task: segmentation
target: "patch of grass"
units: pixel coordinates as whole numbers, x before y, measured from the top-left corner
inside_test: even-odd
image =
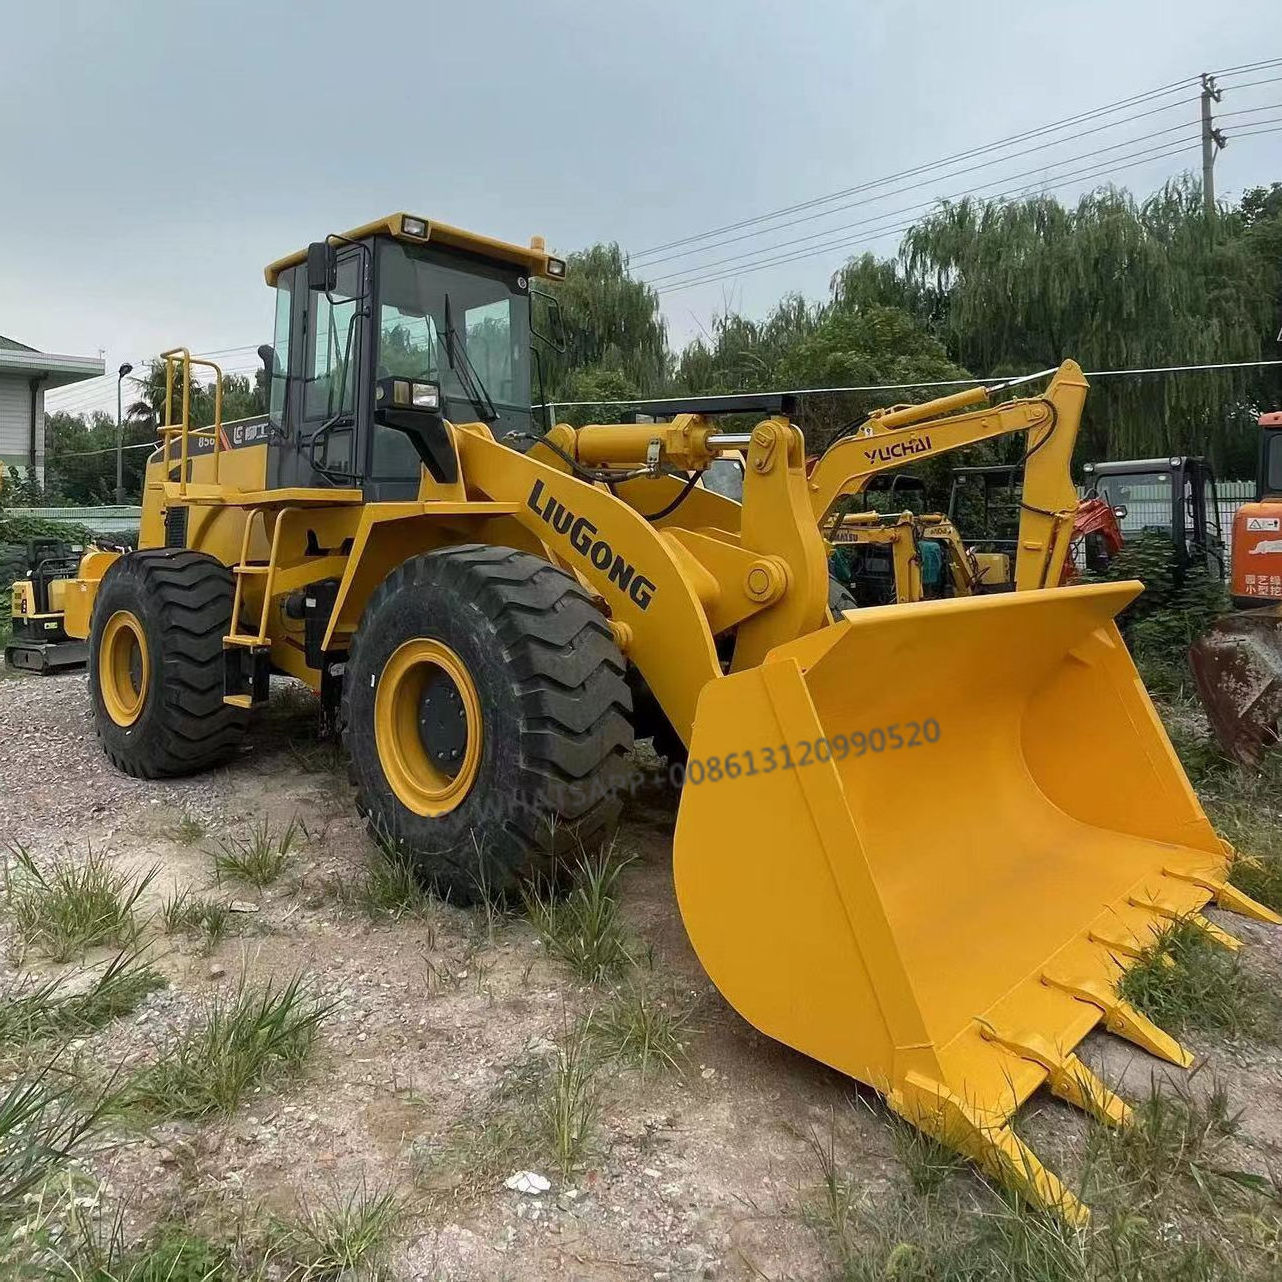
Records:
[[[288,746],[291,760],[300,771],[307,774],[327,774],[342,776],[346,774],[347,760],[346,754],[339,742],[332,740],[323,740],[317,743],[304,745],[291,741]]]
[[[148,964],[141,962],[137,950],[122,950],[82,991],[67,992],[75,977],[65,977],[35,982],[19,982],[0,992],[0,1054],[44,1038],[82,1035],[100,1028],[134,1009],[147,994],[166,985],[165,977]]]
[[[210,1239],[184,1224],[160,1224],[139,1241],[129,1241],[123,1207],[108,1219],[73,1201],[66,1233],[62,1234],[57,1254],[60,1264],[52,1276],[65,1282],[232,1282],[246,1275],[235,1263],[233,1249]]]
[[[1162,1027],[1172,1029],[1192,1028],[1223,1031],[1236,1035],[1277,1036],[1279,997],[1244,969],[1238,955],[1214,943],[1192,921],[1176,921],[1120,979],[1119,993]]]
[[[557,887],[544,883],[528,886],[523,891],[526,909],[549,954],[567,963],[579,978],[595,984],[620,973],[630,960],[619,912],[617,889],[618,878],[629,860],[619,859],[612,845],[591,854],[582,851],[574,869],[574,884],[567,894],[561,894]]]
[[[1171,1194],[1173,1181],[1191,1177],[1196,1183],[1222,1172],[1218,1165],[1227,1142],[1239,1133],[1239,1115],[1231,1112],[1226,1090],[1216,1082],[1204,1093],[1197,1093],[1190,1084],[1180,1091],[1173,1088],[1156,1090],[1133,1111],[1131,1124],[1115,1131],[1093,1133],[1092,1163],[1102,1162],[1106,1172],[1114,1174],[1125,1184],[1141,1189],[1149,1199]]]
[[[185,812],[173,831],[174,839],[183,845],[192,846],[204,839],[207,834],[207,828],[203,821]]]
[[[541,1096],[539,1112],[544,1136],[556,1168],[565,1184],[584,1158],[591,1142],[599,1110],[599,1094],[597,1073],[602,1063],[594,1051],[588,1029],[581,1024],[566,1028],[558,1045],[552,1071]]]
[[[141,928],[134,909],[157,873],[157,867],[137,877],[113,869],[107,859],[90,848],[84,861],[60,858],[46,870],[41,868],[23,845],[11,842],[3,868],[5,902],[11,916],[20,950],[32,949],[57,962],[65,962],[94,946],[108,945],[124,948],[133,944]]]
[[[261,889],[273,883],[279,877],[299,839],[299,825],[296,818],[291,819],[281,832],[274,831],[268,819],[264,818],[249,827],[245,835],[229,834],[221,838],[213,854],[215,873],[220,881],[224,878],[240,881]]]
[[[966,1168],[968,1162],[959,1152],[946,1146],[897,1115],[890,1112],[887,1117],[893,1150],[907,1177],[910,1186],[916,1194],[927,1197],[939,1192],[953,1175]]]
[[[79,1152],[96,1128],[103,1106],[101,1101],[85,1109],[76,1104],[73,1086],[67,1084],[51,1085],[56,1066],[56,1058],[34,1075],[13,1081],[0,1099],[0,1226],[20,1217],[25,1197],[39,1187]]]
[[[234,916],[226,902],[198,897],[189,889],[185,888],[172,894],[161,904],[160,917],[165,934],[197,932],[205,936],[205,952],[211,952],[231,931]]]
[[[380,846],[363,876],[352,882],[341,879],[331,879],[326,887],[339,901],[353,905],[373,920],[423,919],[432,915],[435,901],[430,891],[424,887],[408,858],[397,850]]]
[[[635,979],[616,992],[606,1004],[590,1018],[590,1030],[599,1047],[607,1056],[637,1066],[644,1077],[651,1068],[661,1070],[679,1070],[684,1054],[684,1037],[690,1020],[691,1010],[689,1003],[681,1001],[674,987],[661,994],[649,976]]]
[[[242,983],[228,994],[214,994],[202,1017],[192,1021],[172,1043],[163,1048],[157,1061],[136,1071],[121,1087],[122,1103],[155,1116],[197,1119],[230,1112],[250,1089],[296,1072],[311,1053],[320,1024],[331,1007],[312,998],[298,975],[282,987],[271,983],[255,988]]]
[[[504,1177],[518,1169],[553,1170],[567,1183],[591,1150],[600,1106],[599,1075],[604,1063],[595,1050],[585,1024],[567,1025],[551,1059],[527,1059],[512,1068],[488,1097],[482,1101],[440,1139],[428,1145],[418,1144],[414,1161],[416,1176],[427,1189],[462,1187],[473,1192],[492,1189]]]
[[[274,1251],[294,1265],[287,1276],[305,1282],[384,1276],[389,1248],[407,1213],[403,1201],[391,1190],[371,1192],[364,1184],[345,1197],[334,1195],[317,1205],[301,1207],[298,1215],[289,1221],[276,1220],[272,1236]]]

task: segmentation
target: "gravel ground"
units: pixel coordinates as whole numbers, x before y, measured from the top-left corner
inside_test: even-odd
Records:
[[[183,1207],[224,1224],[367,1186],[399,1189],[415,1207],[391,1266],[397,1279],[780,1279],[831,1276],[831,1244],[808,1215],[821,1179],[813,1141],[831,1134],[852,1163],[862,1199],[876,1199],[899,1177],[892,1132],[871,1093],[758,1034],[724,1005],[686,943],[672,892],[669,864],[675,796],[657,791],[634,801],[619,842],[632,860],[622,878],[628,930],[693,1013],[681,1071],[610,1069],[601,1076],[601,1114],[585,1167],[537,1197],[505,1189],[509,1169],[478,1183],[458,1173],[434,1176],[430,1162],[478,1120],[497,1088],[547,1061],[567,1023],[598,999],[544,951],[527,921],[514,917],[487,924],[477,913],[436,905],[428,918],[374,923],[334,891],[360,877],[374,857],[331,757],[314,751],[307,700],[282,686],[232,766],[193,780],[148,782],[121,777],[104,759],[93,736],[84,675],[0,679],[0,839],[21,842],[40,859],[98,849],[129,871],[160,870],[145,903],[153,910],[177,888],[241,899],[257,910],[236,915],[236,931],[208,952],[194,938],[156,936],[155,954],[170,984],[78,1049],[97,1066],[145,1064],[213,994],[239,982],[304,974],[333,1006],[308,1069],[292,1084],[253,1096],[227,1120],[124,1131],[93,1166],[136,1230]],[[1276,1050],[1193,1037],[1244,1114],[1253,1153],[1282,1158],[1282,1070]],[[263,892],[214,885],[210,851],[219,838],[261,818],[280,827],[296,816],[305,834],[280,881]],[[1087,1129],[1080,1115],[1040,1095],[1022,1114],[1022,1132],[1045,1154],[1070,1153]],[[1113,1039],[1092,1035],[1083,1056],[1135,1095],[1147,1088],[1154,1063]],[[1279,933],[1232,919],[1262,974],[1282,975]]]

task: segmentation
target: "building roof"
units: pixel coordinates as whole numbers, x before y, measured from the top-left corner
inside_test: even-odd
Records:
[[[0,376],[6,375],[40,379],[42,388],[46,390],[65,386],[102,375],[105,371],[105,364],[102,358],[45,353],[0,334]]]

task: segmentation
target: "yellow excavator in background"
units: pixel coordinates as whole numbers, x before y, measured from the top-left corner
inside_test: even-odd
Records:
[[[605,837],[622,808],[618,786],[634,733],[630,672],[690,750],[672,852],[677,900],[694,950],[728,1002],[765,1033],[883,1091],[892,1108],[1039,1203],[1079,1221],[1087,1211],[1008,1126],[1017,1106],[1042,1084],[1105,1121],[1123,1123],[1128,1110],[1071,1049],[1098,1023],[1179,1064],[1190,1055],[1117,995],[1118,977],[1173,919],[1186,917],[1223,939],[1199,913],[1208,901],[1277,921],[1227,883],[1230,854],[1202,813],[1112,621],[1140,584],[1058,587],[1076,502],[1067,460],[1088,385],[1068,360],[1041,394],[981,408],[982,391],[876,415],[830,448],[807,476],[803,437],[778,396],[730,398],[719,411],[760,416],[750,431],[725,431],[697,401],[657,422],[532,429],[530,281],[566,273],[539,241],[516,246],[401,213],[312,244],[266,269],[277,296],[270,413],[262,423],[192,427],[184,390],[199,361],[180,348],[164,354],[170,390],[161,447],[147,464],[139,551],[88,556],[64,591],[67,632],[88,639],[93,714],[104,749],[120,769],[143,778],[189,773],[228,759],[277,672],[306,681],[341,728],[360,810],[372,831],[441,892],[463,900],[559,872],[568,841]],[[832,613],[823,519],[881,468],[1016,429],[1029,433],[1028,472],[1043,501],[1022,510],[1013,592]],[[741,504],[697,484],[716,459],[744,457]]]

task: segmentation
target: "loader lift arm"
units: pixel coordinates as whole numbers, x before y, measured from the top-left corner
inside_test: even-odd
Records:
[[[1058,584],[1069,548],[1077,496],[1071,480],[1070,459],[1088,385],[1077,363],[1064,361],[1044,395],[988,406],[989,389],[977,388],[918,405],[875,412],[859,430],[834,442],[820,459],[809,479],[810,501],[815,518],[821,522],[841,497],[860,493],[875,475],[1017,431],[1028,433],[1015,579],[1017,591]],[[985,406],[960,413],[951,412],[975,405]]]

